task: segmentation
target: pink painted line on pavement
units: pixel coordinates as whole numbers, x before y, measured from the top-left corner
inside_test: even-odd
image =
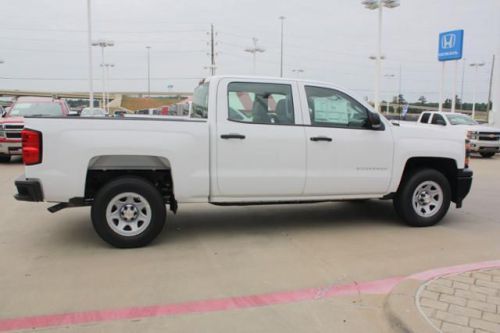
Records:
[[[411,275],[407,277],[393,277],[385,279],[365,282],[326,286],[322,288],[311,288],[292,291],[276,292],[265,294],[186,302],[162,305],[79,312],[60,314],[25,317],[10,319],[0,319],[0,332],[27,329],[33,329],[107,321],[178,315],[194,313],[203,313],[241,309],[322,299],[338,296],[353,295],[361,293],[366,294],[385,294],[391,291],[401,281],[407,279],[428,280],[439,276],[480,269],[500,267],[500,260],[497,260],[435,269]]]

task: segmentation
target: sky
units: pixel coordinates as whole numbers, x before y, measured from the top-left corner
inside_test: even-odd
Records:
[[[208,77],[210,24],[214,24],[217,74],[253,75],[252,55],[243,50],[252,46],[252,37],[258,38],[258,45],[266,51],[257,55],[256,70],[257,75],[280,76],[280,16],[284,16],[284,76],[332,82],[350,89],[360,96],[373,98],[375,63],[367,57],[376,53],[377,31],[377,12],[364,8],[359,0],[232,0],[92,0],[93,40],[106,39],[114,41],[115,45],[105,49],[105,62],[116,65],[110,72],[110,91],[147,91],[147,46],[151,46],[151,91],[172,91],[192,91],[201,77]],[[500,0],[401,0],[401,6],[383,11],[382,49],[384,54],[381,99],[390,99],[398,93],[401,68],[401,92],[411,103],[423,95],[430,101],[438,100],[442,64],[437,61],[438,32],[458,29],[465,29],[464,51],[465,67],[461,60],[457,65],[457,94],[461,95],[462,76],[464,72],[463,99],[471,102],[475,84],[478,102],[486,101],[493,53],[500,38]],[[0,0],[2,15],[0,22],[0,69],[0,89],[59,91],[88,91],[87,18],[87,0]],[[101,49],[93,48],[94,89],[101,90]],[[448,61],[445,68],[445,96],[451,97],[455,64]],[[476,75],[469,63],[485,62]],[[495,67],[500,71],[500,53]]]

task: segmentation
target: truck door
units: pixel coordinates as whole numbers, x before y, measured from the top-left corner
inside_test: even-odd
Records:
[[[311,196],[362,195],[374,195],[386,193],[390,182],[393,154],[393,138],[388,124],[384,130],[373,130],[368,127],[368,111],[366,107],[345,93],[332,88],[305,85],[300,88],[306,98],[306,104],[303,108],[310,112],[304,112],[304,116],[311,125],[306,127],[307,157],[307,177],[304,195]]]
[[[225,79],[220,81],[217,96],[217,116],[215,164],[216,172],[216,185],[212,180],[213,201],[269,201],[300,196],[304,190],[306,161],[305,130],[303,126],[296,83],[283,81],[274,82],[270,81],[258,82]]]

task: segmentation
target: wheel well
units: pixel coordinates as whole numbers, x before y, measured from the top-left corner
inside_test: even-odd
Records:
[[[400,185],[411,175],[414,170],[426,168],[434,169],[441,172],[448,180],[451,188],[452,196],[452,201],[456,202],[457,177],[458,171],[457,165],[455,160],[449,158],[427,157],[417,157],[411,158],[406,163],[402,178]]]

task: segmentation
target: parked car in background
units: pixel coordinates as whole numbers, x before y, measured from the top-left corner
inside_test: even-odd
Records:
[[[105,117],[107,116],[107,112],[104,109],[100,108],[93,108],[87,107],[83,109],[80,114],[81,117]]]
[[[135,111],[135,114],[140,115],[160,115],[160,109],[156,108],[151,108],[147,109],[143,109]]]
[[[369,199],[392,199],[397,213],[411,226],[424,227],[436,224],[445,216],[452,201],[459,209],[471,186],[473,173],[468,167],[468,145],[462,131],[456,128],[445,132],[438,128],[420,126],[404,127],[395,126],[375,112],[370,105],[346,91],[328,83],[292,79],[220,76],[210,78],[195,89],[191,118],[153,116],[152,120],[139,117],[105,121],[101,119],[57,119],[29,118],[23,134],[23,154],[27,154],[25,174],[16,180],[17,200],[59,203],[48,210],[55,212],[66,207],[91,206],[92,223],[100,237],[116,247],[135,247],[147,245],[160,233],[165,223],[167,204],[175,213],[180,203],[209,203],[217,205],[246,205]]]
[[[35,97],[20,97],[15,101],[10,110],[6,112],[0,120],[0,162],[9,162],[12,156],[21,155],[22,140],[21,139],[21,132],[24,127],[24,116],[54,117],[67,116],[70,110],[65,100],[55,98]]]
[[[417,122],[421,124],[435,125],[449,127],[461,127],[470,139],[471,151],[479,153],[483,157],[490,158],[500,151],[500,129],[494,128],[480,124],[467,115],[457,113],[445,112],[425,111],[420,116]]]

